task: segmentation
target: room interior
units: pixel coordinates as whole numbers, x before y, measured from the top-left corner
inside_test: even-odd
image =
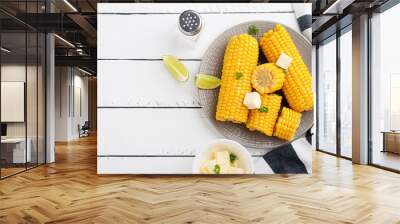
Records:
[[[396,97],[400,92],[400,70],[397,64],[400,34],[395,27],[400,19],[400,4],[394,0],[325,0],[295,1],[312,3],[313,51],[313,78],[316,107],[314,125],[311,129],[314,161],[314,173],[310,179],[299,176],[272,176],[272,183],[262,177],[234,179],[191,179],[187,182],[175,177],[148,178],[144,177],[120,176],[110,177],[96,175],[97,125],[97,54],[96,49],[97,3],[112,2],[135,2],[131,1],[74,0],[52,1],[45,0],[31,1],[6,0],[0,2],[0,66],[1,98],[0,193],[10,194],[21,191],[24,180],[35,185],[32,191],[42,192],[41,186],[54,186],[63,181],[74,184],[68,193],[75,196],[83,192],[98,199],[96,205],[141,221],[139,217],[132,217],[117,208],[128,201],[139,200],[137,194],[151,197],[148,202],[163,206],[176,197],[176,193],[190,185],[201,184],[194,196],[204,201],[204,195],[227,192],[213,190],[214,186],[230,189],[231,184],[245,184],[246,195],[253,190],[263,197],[265,188],[272,191],[265,205],[279,198],[286,201],[278,206],[293,217],[304,213],[303,220],[316,216],[309,211],[316,204],[324,208],[334,208],[320,211],[325,222],[363,222],[369,218],[393,224],[400,219],[397,212],[400,205],[390,196],[397,196],[399,187],[398,176],[400,172],[400,102]],[[83,211],[76,208],[67,209],[61,201],[47,206],[61,207],[67,215],[58,215],[58,221],[69,218],[76,222],[82,221],[73,216]],[[153,192],[169,195],[168,202],[159,202],[151,196]],[[111,192],[126,200],[117,204],[103,192]],[[144,211],[156,205],[151,205],[142,211],[143,217],[156,219],[154,214],[148,214]],[[11,195],[6,202],[10,204],[12,199],[24,205],[23,201]],[[303,194],[306,198],[299,198],[285,191]],[[53,195],[61,195],[66,193],[58,188]],[[115,183],[119,184],[122,194],[114,189]],[[38,194],[22,192],[26,198]],[[7,212],[11,212],[10,208],[4,208],[0,215]],[[83,203],[88,198],[73,198]],[[218,208],[216,213],[225,214],[223,209]],[[101,216],[100,208],[92,213]],[[230,212],[235,213],[234,206],[228,207]],[[343,198],[349,198],[354,201],[346,203]],[[298,200],[308,206],[300,207]],[[64,196],[65,201],[74,200]],[[308,187],[299,189],[299,185]],[[296,212],[290,212],[296,206]],[[108,208],[115,203],[115,208]]]
[[[45,162],[44,151],[45,153],[45,105],[44,101],[45,95],[44,56],[44,35],[31,31],[24,33],[19,32],[1,33],[1,43],[8,46],[7,51],[2,50],[1,63],[1,129],[1,168],[2,176],[5,177],[37,166]]]
[[[94,134],[96,129],[96,66],[95,59],[96,55],[93,31],[96,25],[96,1],[76,2],[76,6],[60,2],[50,3],[46,9],[45,0],[32,3],[17,1],[7,1],[2,3],[2,19],[7,21],[7,26],[1,34],[2,52],[1,57],[2,107],[3,161],[11,161],[7,152],[18,145],[27,150],[22,155],[26,157],[18,167],[7,167],[8,169],[23,170],[44,163],[45,159],[46,135],[45,131],[46,119],[46,73],[54,68],[54,114],[55,118],[54,141],[59,142],[79,139],[81,127],[86,123]],[[352,91],[354,79],[351,75],[355,70],[352,66],[354,43],[353,26],[349,17],[356,17],[364,10],[372,9],[369,20],[370,28],[370,48],[371,54],[369,70],[370,81],[368,93],[368,135],[371,143],[366,164],[399,171],[398,133],[400,122],[400,105],[394,96],[400,91],[400,84],[395,55],[399,50],[397,45],[393,45],[398,35],[392,28],[397,20],[399,7],[391,1],[382,1],[371,4],[356,1],[342,6],[342,12],[338,18],[326,14],[334,3],[327,1],[316,1],[313,5],[313,69],[317,108],[315,112],[316,123],[312,129],[314,146],[316,150],[351,160],[354,154],[352,143],[352,112],[353,102]],[[27,17],[31,22],[26,24],[22,19],[23,12],[33,12],[29,16],[44,14],[51,10],[56,13],[65,12],[67,16],[61,20],[55,18],[53,27],[41,24],[42,18],[33,19]],[[48,40],[43,32],[55,31],[53,52],[48,52]],[[46,60],[51,54],[55,55],[55,66],[50,67]],[[6,143],[7,139],[19,138],[19,143]],[[73,18],[78,16],[85,21],[76,23]],[[332,30],[336,21],[341,21],[340,26]],[[3,177],[6,168],[3,164]]]

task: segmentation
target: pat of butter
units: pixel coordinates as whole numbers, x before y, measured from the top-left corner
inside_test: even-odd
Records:
[[[205,165],[203,165],[200,169],[200,173],[205,174],[209,174],[210,173],[208,167],[206,163]]]
[[[285,70],[288,69],[288,68],[291,63],[293,59],[294,58],[292,58],[284,53],[281,53],[276,63],[275,64]]]
[[[211,160],[206,164],[207,166],[209,174],[210,173],[214,173],[214,168],[216,164],[216,161],[215,160]]]
[[[229,164],[219,164],[220,166],[220,174],[229,174],[230,167]]]
[[[261,98],[259,93],[257,92],[250,92],[252,93],[247,93],[245,96],[243,104],[249,109],[257,109],[261,107]]]
[[[230,160],[230,157],[228,151],[218,151],[220,152],[215,152],[215,155],[216,163],[222,165],[229,164]]]

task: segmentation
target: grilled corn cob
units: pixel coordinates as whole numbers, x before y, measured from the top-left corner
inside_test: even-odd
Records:
[[[275,29],[264,33],[260,41],[261,47],[268,61],[275,63],[278,59],[282,52],[293,58],[293,59],[288,69],[288,74],[283,86],[283,91],[290,107],[298,112],[301,112],[313,109],[312,78],[307,67],[297,49],[290,36],[283,26],[279,25],[276,25]]]
[[[271,93],[281,89],[285,80],[285,74],[283,70],[274,64],[272,63],[268,63],[260,65],[254,70],[252,77],[252,84],[253,88],[257,90],[260,94],[269,93]]]
[[[247,123],[247,127],[251,130],[256,130],[261,132],[268,136],[272,136],[280,108],[282,99],[282,96],[274,94],[263,94],[261,97],[262,103],[260,109],[251,110]]]
[[[285,107],[284,106],[276,124],[274,135],[275,136],[279,138],[284,139],[289,141],[292,140],[300,124],[301,118],[301,113],[295,111]]]
[[[247,34],[241,34],[232,37],[229,41],[225,52],[221,80],[221,85],[218,100],[216,115],[216,119],[220,121],[231,121],[237,123],[242,123],[246,122],[248,115],[248,108],[242,104],[246,93],[251,92],[252,89],[251,84],[251,75],[253,71],[257,66],[259,49],[257,40],[253,37]]]

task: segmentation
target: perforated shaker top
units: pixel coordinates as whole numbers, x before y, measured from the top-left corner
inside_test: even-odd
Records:
[[[183,12],[182,12],[179,17],[179,28],[183,34],[191,36],[198,34],[200,32],[202,24],[202,20],[200,14],[192,10],[187,10]]]

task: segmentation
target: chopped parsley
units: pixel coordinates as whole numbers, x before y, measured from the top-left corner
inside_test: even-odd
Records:
[[[284,69],[284,72],[286,76],[290,73],[289,72],[288,69]]]
[[[236,80],[239,80],[243,75],[244,74],[240,72],[236,72]]]
[[[260,112],[264,112],[264,113],[268,112],[268,108],[265,106],[262,107],[257,110]]]
[[[215,172],[213,173],[219,174],[220,172],[220,165],[216,164],[214,167],[213,171]]]
[[[258,27],[255,25],[253,24],[249,26],[248,29],[248,34],[251,35],[258,35],[260,31]]]
[[[233,163],[237,158],[237,156],[235,154],[231,153],[229,154],[230,160],[230,162]]]

